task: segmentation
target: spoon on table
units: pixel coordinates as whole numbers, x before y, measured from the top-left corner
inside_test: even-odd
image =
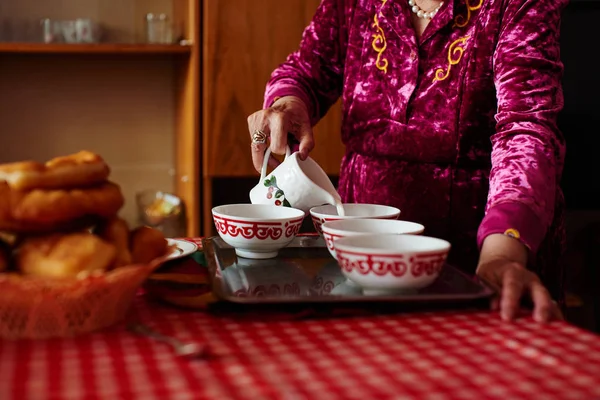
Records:
[[[170,345],[174,349],[176,354],[179,356],[187,358],[197,358],[206,355],[206,345],[193,342],[182,342],[178,339],[161,334],[140,323],[133,323],[128,325],[128,329],[133,332],[138,334],[152,338],[156,340]]]

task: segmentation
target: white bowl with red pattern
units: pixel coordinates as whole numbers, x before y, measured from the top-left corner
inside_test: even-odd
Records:
[[[360,219],[368,218],[371,219],[389,219],[394,220],[398,218],[400,214],[400,209],[391,206],[372,204],[348,203],[342,204],[344,211],[344,215],[339,215],[336,206],[328,205],[317,206],[310,209],[311,219],[316,230],[321,236],[323,235],[321,227],[324,222],[339,220]]]
[[[414,290],[426,287],[435,281],[444,265],[451,246],[449,242],[441,239],[425,236],[413,235],[378,234],[345,237],[337,240],[333,243],[341,270],[346,278],[362,288],[364,294],[404,290]]]
[[[252,259],[266,259],[276,257],[280,249],[291,243],[299,231],[305,215],[303,211],[297,209],[272,205],[254,204],[233,204],[218,206],[212,209],[213,220],[220,237],[228,244],[235,248],[236,254],[240,257]]]
[[[344,219],[346,220],[327,221],[321,226],[323,237],[330,253],[337,261],[337,258],[333,243],[334,241],[343,237],[356,236],[368,234],[410,234],[417,235],[422,234],[424,230],[424,226],[420,224],[412,222],[400,220],[374,219]]]

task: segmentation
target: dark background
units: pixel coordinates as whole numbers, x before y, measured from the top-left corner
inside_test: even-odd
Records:
[[[600,59],[598,52],[600,48],[600,1],[588,0],[571,0],[563,16],[561,40],[561,49],[565,70],[563,85],[565,97],[565,107],[559,119],[559,125],[566,137],[567,149],[565,169],[562,183],[569,209],[575,210],[588,209],[599,210],[600,180],[600,155],[598,151],[600,144]]]
[[[579,325],[600,332],[600,276],[598,272],[600,265],[600,119],[600,58],[598,52],[600,48],[600,0],[571,0],[563,15],[561,41],[562,58],[565,65],[565,72],[563,83],[565,98],[565,107],[559,119],[559,125],[566,138],[567,148],[565,168],[562,182],[567,204],[567,234],[568,238],[567,277],[568,303],[567,318]]]

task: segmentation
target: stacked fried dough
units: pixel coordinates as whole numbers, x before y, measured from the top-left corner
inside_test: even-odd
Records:
[[[68,278],[81,277],[133,264],[147,264],[168,252],[167,242],[160,231],[143,226],[130,231],[126,222],[117,215],[124,203],[124,198],[118,185],[109,181],[110,168],[100,156],[88,151],[82,151],[75,154],[50,160],[44,164],[29,161],[0,165],[0,267],[0,271],[9,271],[14,268],[23,274],[51,278]]]

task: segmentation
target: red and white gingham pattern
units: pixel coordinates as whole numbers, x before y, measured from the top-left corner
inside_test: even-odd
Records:
[[[214,355],[210,359],[191,361],[177,358],[166,345],[129,333],[121,326],[100,333],[64,340],[0,342],[0,399],[272,399],[520,399],[600,399],[600,337],[564,323],[538,324],[527,318],[512,324],[502,323],[495,313],[440,313],[297,321],[267,320],[260,322],[253,318],[216,317],[200,312],[188,312],[154,304],[150,306],[142,296],[135,302],[134,315],[150,327],[183,340],[207,341]]]

